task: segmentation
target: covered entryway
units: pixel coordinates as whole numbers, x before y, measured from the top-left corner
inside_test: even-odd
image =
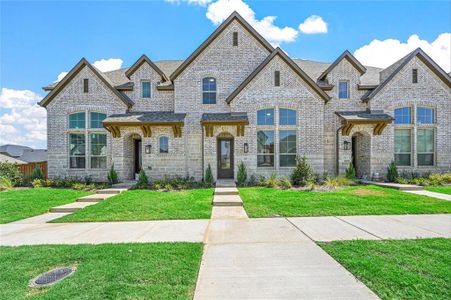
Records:
[[[352,144],[352,161],[355,168],[357,177],[360,178],[366,179],[370,178],[371,172],[371,136],[363,132],[358,132],[353,134],[351,142]]]
[[[234,141],[233,137],[218,137],[217,142],[217,170],[218,178],[224,179],[227,178],[234,178]]]

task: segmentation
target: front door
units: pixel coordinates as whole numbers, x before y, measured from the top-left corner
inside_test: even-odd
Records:
[[[217,160],[218,162],[217,168],[218,170],[218,178],[234,178],[234,164],[233,166],[234,157],[233,148],[234,150],[233,142],[233,138],[218,138]]]
[[[142,157],[141,140],[139,139],[134,139],[134,173],[137,174],[139,173],[142,167]]]

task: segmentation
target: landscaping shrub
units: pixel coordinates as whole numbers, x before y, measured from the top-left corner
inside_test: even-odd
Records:
[[[257,179],[256,185],[259,186],[263,187],[266,186],[266,181],[267,181],[265,176],[261,175],[260,174],[258,181]]]
[[[12,189],[13,185],[11,179],[5,176],[0,176],[0,191],[8,190]]]
[[[290,189],[292,187],[291,182],[285,177],[283,177],[279,179],[278,186],[282,189]]]
[[[44,178],[44,174],[42,172],[41,167],[40,169],[39,165],[36,165],[32,173],[31,178],[32,181],[36,179],[40,179],[43,180]]]
[[[209,163],[208,166],[205,172],[204,183],[205,187],[212,187],[214,184],[214,180],[211,167]]]
[[[200,187],[203,185],[195,181],[193,177],[185,176],[186,177],[179,176],[169,177],[171,176],[166,176],[162,179],[153,181],[152,185],[151,183],[151,188],[157,190],[164,190],[168,191],[176,189],[177,190],[183,190],[195,188]]]
[[[45,180],[41,179],[35,179],[32,181],[32,185],[34,188],[38,188],[46,186],[45,184]]]
[[[108,181],[110,184],[114,184],[118,183],[118,177],[117,173],[114,168],[114,163],[113,163],[109,172],[108,173],[107,177]]]
[[[298,185],[305,186],[305,185],[314,181],[314,177],[312,169],[308,163],[307,164],[307,160],[305,156],[301,157],[298,156],[296,159],[296,166],[291,175],[291,180],[293,184],[294,185]]]
[[[353,180],[350,179],[342,176],[338,176],[336,177],[328,177],[325,181],[325,185],[329,187],[337,188],[338,187],[348,186],[352,184],[353,184]]]
[[[441,174],[437,173],[433,174],[429,174],[425,173],[421,176],[420,174],[413,172],[407,173],[409,172],[402,172],[397,180],[398,183],[405,184],[413,184],[425,186],[434,185],[434,186],[445,185],[451,184],[451,173],[445,173]]]
[[[351,161],[348,168],[347,168],[345,172],[346,172],[346,178],[351,179],[355,179],[356,177],[356,170],[352,162],[353,161]]]
[[[18,165],[14,163],[0,162],[0,176],[4,176],[10,179],[11,182],[13,186],[18,186],[22,185],[23,181],[23,176],[20,171],[20,169]]]
[[[272,188],[277,188],[278,186],[278,182],[277,175],[276,173],[272,173],[270,177],[268,179],[265,184],[267,186],[265,187]]]
[[[241,162],[238,167],[237,180],[237,185],[240,187],[242,187],[246,185],[247,177],[247,172],[246,167],[243,162]]]
[[[396,182],[399,177],[399,176],[398,172],[397,167],[394,161],[391,161],[391,162],[387,169],[387,180],[390,182]]]
[[[137,184],[138,187],[141,188],[146,188],[148,186],[149,182],[148,178],[143,169],[141,169],[139,173]]]
[[[87,191],[91,191],[96,189],[97,188],[95,184],[75,183],[72,187],[74,190]]]
[[[247,185],[253,187],[251,186],[256,186],[257,184],[257,179],[255,175],[253,173],[249,178],[248,183],[247,181]]]
[[[92,178],[92,176],[88,175],[89,176],[85,176],[84,179],[84,183],[88,185],[92,183],[93,183]]]

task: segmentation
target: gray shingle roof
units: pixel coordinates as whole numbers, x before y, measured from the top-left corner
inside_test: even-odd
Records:
[[[186,115],[182,113],[166,112],[132,112],[124,114],[114,114],[107,117],[103,122],[106,123],[168,123],[183,122]]]
[[[336,114],[346,120],[350,120],[357,121],[361,120],[364,121],[369,120],[367,121],[376,120],[394,120],[392,119],[394,118],[387,114],[382,111],[337,111]]]
[[[40,162],[47,161],[47,150],[45,149],[25,149],[22,155],[18,157],[18,159],[29,163],[36,162]]]
[[[204,122],[248,122],[248,120],[247,113],[243,112],[244,113],[235,112],[233,113],[204,113],[202,116],[201,121]]]

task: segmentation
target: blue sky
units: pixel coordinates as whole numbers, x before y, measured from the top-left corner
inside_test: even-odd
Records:
[[[184,59],[212,33],[227,10],[236,8],[253,24],[259,24],[261,32],[274,44],[278,44],[292,57],[331,62],[347,48],[365,64],[383,67],[399,58],[412,48],[420,45],[449,72],[449,54],[443,54],[443,43],[450,49],[448,34],[438,39],[441,34],[451,32],[451,1],[445,1],[295,1],[195,0],[158,1],[71,2],[65,1],[1,1],[1,68],[0,87],[2,91],[0,98],[0,144],[15,141],[39,147],[45,147],[45,115],[36,108],[29,116],[39,115],[36,138],[30,135],[24,124],[16,124],[16,117],[33,104],[33,99],[46,95],[41,87],[53,82],[62,71],[69,71],[82,56],[93,62],[103,59],[116,58],[122,60],[121,67],[130,66],[145,52],[152,60],[169,59]],[[313,23],[303,32],[298,26],[312,16],[316,16]],[[12,99],[23,102],[24,109],[13,108]],[[261,21],[268,16],[276,16],[275,20],[265,22]],[[382,53],[381,48],[388,49],[387,53]]]

